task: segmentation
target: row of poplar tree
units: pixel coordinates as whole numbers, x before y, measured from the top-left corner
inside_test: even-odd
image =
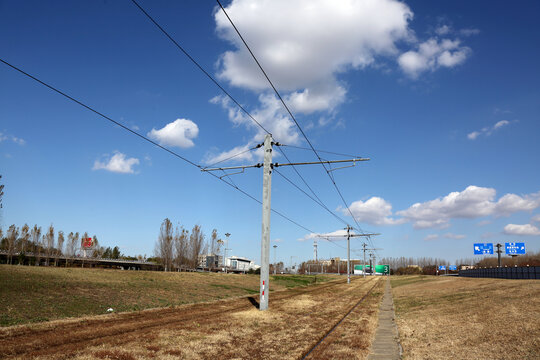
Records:
[[[59,258],[63,256],[68,257],[75,257],[77,250],[81,248],[83,239],[90,237],[87,232],[83,233],[81,237],[79,232],[71,232],[66,236],[63,231],[56,232],[52,224],[44,231],[35,224],[32,229],[26,224],[20,228],[14,225],[9,226],[5,234],[0,227],[0,249],[7,252],[7,263],[12,264],[18,259],[18,263],[22,263],[27,256],[32,256],[35,260],[35,265],[39,265],[43,257],[45,265],[49,265],[52,258],[56,267]],[[105,249],[100,247],[97,237],[94,234],[93,241],[95,245],[92,254],[87,254],[87,256],[96,257],[101,257],[105,251],[112,252],[111,248]],[[119,248],[115,248],[119,256]]]
[[[199,256],[204,254],[215,255],[219,255],[222,242],[218,237],[217,229],[213,230],[209,241],[205,241],[205,236],[200,225],[195,225],[190,232],[181,226],[174,227],[170,220],[167,217],[161,224],[159,235],[155,247],[155,256],[159,259],[163,266],[165,271],[170,271],[174,269],[196,268],[199,264]]]

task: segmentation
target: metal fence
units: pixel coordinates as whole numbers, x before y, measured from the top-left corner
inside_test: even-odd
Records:
[[[484,268],[465,270],[459,270],[459,276],[467,277],[486,278],[520,279],[540,279],[540,266],[529,266],[527,267],[512,267],[490,268]]]

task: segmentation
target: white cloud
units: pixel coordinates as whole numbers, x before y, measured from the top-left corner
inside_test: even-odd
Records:
[[[250,143],[250,144],[243,145],[235,147],[233,149],[216,154],[208,152],[203,160],[204,164],[211,165],[218,163],[220,163],[229,158],[229,161],[241,162],[246,161],[253,161],[253,152],[248,150],[254,145]],[[231,157],[237,154],[241,154],[232,158]]]
[[[466,238],[466,235],[460,234],[446,233],[442,236],[449,239],[455,239],[457,240]]]
[[[471,132],[467,136],[467,138],[471,140],[475,140],[477,138],[481,135],[490,136],[494,131],[499,129],[510,124],[511,122],[507,120],[501,120],[494,124],[493,126],[489,127],[485,127],[480,130]]]
[[[273,242],[277,243],[281,243],[284,241],[282,239],[278,238],[276,239],[274,239]]]
[[[450,219],[459,218],[477,218],[491,215],[498,216],[507,216],[513,213],[521,211],[530,211],[540,207],[540,192],[522,196],[511,194],[506,194],[497,201],[495,201],[495,197],[496,193],[495,189],[473,186],[469,186],[461,192],[453,192],[443,197],[432,200],[422,203],[417,203],[405,210],[398,211],[397,214],[412,222],[415,228],[423,228],[444,227],[449,225]]]
[[[475,28],[464,28],[466,29],[462,29],[459,31],[461,35],[465,36],[469,36],[476,35],[480,33],[480,30]]]
[[[344,239],[347,234],[347,230],[340,229],[335,231],[327,233],[313,233],[307,234],[302,238],[298,239],[298,241],[303,241],[315,239],[323,239],[323,238],[331,241],[334,240],[340,240]],[[356,234],[353,232],[351,232],[351,234]]]
[[[11,140],[13,142],[19,145],[25,145],[26,143],[27,142],[23,139],[12,135],[8,135],[2,132],[0,132],[0,143],[2,142]]]
[[[522,196],[511,194],[507,194],[500,198],[495,207],[495,215],[500,216],[508,216],[513,213],[521,211],[532,211],[540,206],[540,192]]]
[[[533,225],[529,224],[520,225],[516,224],[509,224],[504,227],[504,228],[503,232],[508,235],[532,236],[540,235],[540,229],[537,227]]]
[[[441,25],[443,26],[439,26],[435,31],[438,35],[445,35],[451,32],[452,29],[451,28],[449,25]]]
[[[531,219],[531,222],[539,222],[540,224],[540,214],[536,214],[538,215],[534,215]]]
[[[186,119],[178,119],[166,125],[162,128],[158,130],[153,128],[147,135],[150,139],[157,141],[160,145],[167,146],[174,146],[182,148],[188,148],[194,146],[193,138],[194,140],[198,135],[199,130],[197,125],[193,121]]]
[[[427,235],[424,239],[425,241],[429,241],[438,239],[439,237],[439,235],[437,234],[431,234]]]
[[[125,154],[119,152],[115,152],[113,156],[103,162],[98,160],[95,161],[92,170],[99,170],[101,169],[117,173],[135,173],[133,167],[141,162],[136,158],[126,158]]]
[[[352,203],[349,207],[350,210],[356,219],[358,221],[376,225],[395,225],[403,223],[405,219],[396,220],[390,217],[392,214],[392,205],[385,200],[379,197],[372,197],[365,202],[360,200]],[[339,209],[346,215],[350,215],[347,209]]]
[[[328,0],[268,0],[264,1],[234,0],[226,9],[277,88],[282,91],[296,112],[309,113],[316,111],[331,110],[344,101],[346,90],[337,79],[338,75],[352,69],[361,69],[374,63],[377,56],[395,56],[398,52],[396,45],[398,41],[412,38],[408,25],[414,14],[406,4],[395,0],[332,1]],[[216,10],[215,17],[217,33],[234,46],[234,50],[223,53],[220,58],[218,76],[236,86],[259,92],[268,90],[268,84],[248,52],[222,12]]]
[[[285,112],[282,106],[277,98],[270,94],[260,94],[258,98],[259,100],[259,107],[249,112],[257,121],[263,127],[271,133],[274,138],[284,144],[293,145],[299,143],[299,135],[294,123]],[[227,111],[229,119],[234,126],[244,126],[251,129],[255,132],[251,139],[246,144],[217,154],[213,153],[208,153],[203,161],[208,164],[215,163],[263,141],[266,132],[260,127],[231,101],[228,97],[219,95],[209,101],[214,104],[218,104]],[[237,160],[251,160],[251,154],[247,152],[244,156],[235,158]],[[259,151],[255,153],[261,155]]]
[[[441,67],[445,67],[449,68],[454,67],[464,62],[471,52],[470,48],[461,45],[459,39],[454,40],[446,39],[440,40],[436,38],[431,38],[426,41],[419,44],[417,50],[410,50],[400,55],[398,59],[398,63],[403,71],[411,78],[416,79],[422,72],[429,71],[434,71]]]

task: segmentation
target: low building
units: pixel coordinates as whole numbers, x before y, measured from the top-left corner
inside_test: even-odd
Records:
[[[204,255],[199,255],[198,260],[198,267],[201,268],[217,268],[223,266],[223,256],[216,254],[202,254]]]
[[[256,270],[260,268],[260,266],[255,264],[253,261],[247,258],[236,256],[233,256],[226,258],[225,265],[226,265],[228,269],[239,271],[243,271],[246,272],[252,269]]]

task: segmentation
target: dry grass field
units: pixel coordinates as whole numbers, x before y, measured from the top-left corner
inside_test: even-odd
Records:
[[[55,321],[0,329],[0,358],[77,359],[117,359],[122,360],[153,359],[299,359],[340,320],[358,300],[371,291],[365,299],[327,339],[310,355],[310,359],[365,359],[377,324],[377,311],[382,295],[382,278],[355,279],[349,286],[343,277],[339,280],[307,287],[297,287],[274,292],[270,296],[270,309],[261,313],[254,305],[259,295],[246,297],[150,310]]]
[[[516,280],[421,276],[395,276],[391,281],[393,292],[397,322],[405,359],[540,359],[540,280]]]
[[[153,308],[175,306],[191,303],[203,302],[259,293],[259,276],[209,273],[172,273],[141,271],[127,271],[104,269],[39,267],[0,265],[0,326],[7,326],[66,318],[105,314],[108,308],[113,308],[115,312],[135,311]],[[273,278],[271,291],[306,285],[315,282],[324,282],[338,277],[329,276],[277,276]]]

